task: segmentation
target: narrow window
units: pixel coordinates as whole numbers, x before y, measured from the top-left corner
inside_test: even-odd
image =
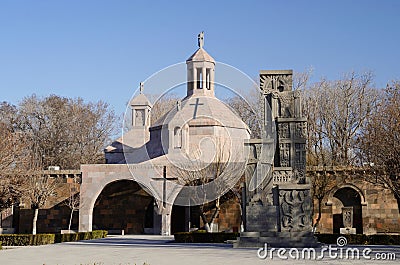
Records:
[[[198,89],[202,89],[203,87],[202,83],[203,81],[202,70],[201,68],[197,68],[197,87]]]
[[[174,148],[178,148],[177,149],[181,148],[182,144],[181,132],[181,128],[177,127],[175,127],[174,130]]]
[[[212,69],[208,68],[206,70],[206,87],[209,91],[211,89],[211,85],[210,82],[211,84],[210,77],[210,70]]]

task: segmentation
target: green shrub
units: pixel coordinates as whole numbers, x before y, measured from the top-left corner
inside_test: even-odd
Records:
[[[40,245],[57,243],[66,242],[72,242],[80,240],[88,240],[92,239],[103,238],[107,236],[107,231],[98,230],[91,232],[85,232],[65,234],[38,234],[34,235],[30,234],[6,234],[0,235],[0,242],[5,246],[21,246]]]
[[[2,250],[2,242],[0,240],[0,250]]]
[[[175,242],[180,243],[223,243],[228,240],[236,240],[239,235],[239,233],[205,233],[201,231],[196,231],[194,232],[183,232],[175,233],[174,236]]]
[[[68,242],[72,242],[82,240],[88,240],[101,238],[105,238],[107,235],[107,231],[103,230],[94,230],[96,231],[88,232],[83,232],[64,234],[56,234],[56,237],[55,242],[57,243]]]
[[[34,235],[30,234],[3,234],[5,235],[0,235],[0,241],[1,239],[3,245],[6,246],[21,246],[38,245],[51,244],[55,242],[55,235],[53,234],[38,234]]]

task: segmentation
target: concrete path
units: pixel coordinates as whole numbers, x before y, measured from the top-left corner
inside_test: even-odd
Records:
[[[273,259],[268,258],[264,259],[257,258],[257,249],[233,249],[231,245],[223,244],[184,244],[172,243],[173,237],[151,236],[110,236],[107,238],[98,240],[74,242],[40,246],[11,248],[0,251],[0,265],[6,265],[11,264],[22,265],[27,264],[32,265],[75,264],[79,265],[83,264],[98,265],[106,264],[143,265],[144,263],[152,265],[166,264],[177,265],[195,265],[230,264],[234,265],[279,264],[387,264],[398,264],[400,257],[400,247],[370,247],[374,250],[370,255],[373,259],[375,253],[395,253],[397,261],[367,260],[361,258],[360,260],[332,259],[327,256],[322,260],[310,260],[306,259],[294,260],[292,259],[282,260],[278,258],[277,253],[274,253]]]

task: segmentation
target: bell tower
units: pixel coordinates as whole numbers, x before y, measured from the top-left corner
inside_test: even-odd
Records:
[[[140,84],[140,94],[135,97],[131,100],[129,104],[131,109],[131,131],[134,137],[130,141],[136,144],[134,146],[139,146],[145,144],[149,139],[149,132],[151,112],[152,105],[145,95],[143,93],[144,85],[142,81]],[[127,134],[124,136],[128,138]]]
[[[187,97],[193,96],[208,96],[213,97],[215,96],[214,89],[215,67],[215,60],[203,49],[204,43],[204,32],[201,32],[198,36],[198,43],[199,49],[186,61],[187,67]]]

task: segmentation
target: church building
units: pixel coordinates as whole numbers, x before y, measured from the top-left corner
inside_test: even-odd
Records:
[[[215,61],[206,51],[203,46],[203,34],[199,34],[199,47],[194,54],[186,60],[187,69],[186,96],[182,99],[177,101],[175,106],[151,125],[152,104],[144,94],[144,83],[140,87],[140,93],[130,101],[129,130],[105,149],[106,165],[82,165],[81,204],[79,216],[79,231],[87,231],[101,229],[120,231],[131,234],[146,233],[167,235],[179,231],[189,231],[192,227],[200,227],[200,217],[189,210],[194,208],[188,205],[203,205],[205,196],[208,203],[228,191],[220,188],[230,188],[243,174],[245,166],[245,150],[244,141],[250,138],[250,131],[248,127],[231,108],[215,97]],[[223,204],[218,216],[224,219],[217,230],[238,230],[241,224],[239,200],[234,198]],[[222,172],[216,176],[205,176],[209,178],[196,186],[190,185],[197,181],[193,172],[202,171],[205,166],[215,163],[224,164],[225,177]],[[201,189],[205,185],[209,193],[204,193]],[[193,193],[203,194],[193,199]],[[228,207],[237,211],[227,211]]]

